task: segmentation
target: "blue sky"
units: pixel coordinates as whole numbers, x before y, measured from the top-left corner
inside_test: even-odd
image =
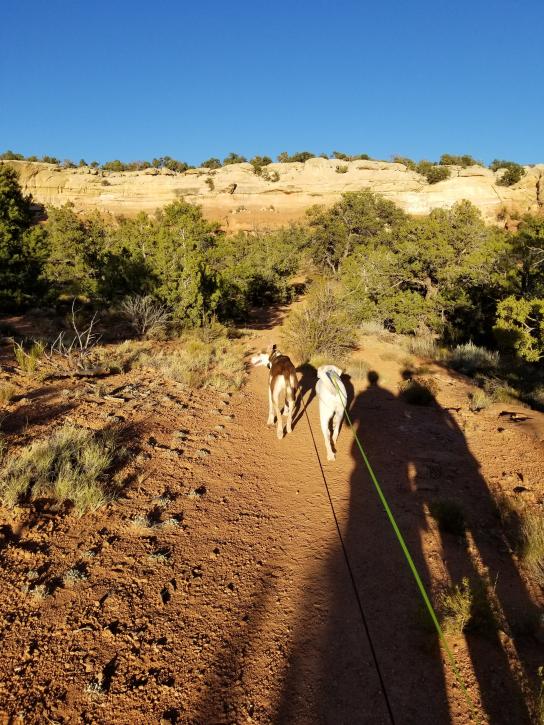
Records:
[[[396,154],[433,159],[444,153],[468,153],[487,162],[496,157],[527,163],[544,161],[544,3],[540,0],[405,1],[285,0],[202,0],[198,3],[173,0],[3,0],[0,27],[0,151],[9,148],[25,155],[45,153],[74,160],[147,159],[165,154],[195,164],[213,155],[222,158],[231,150],[247,156],[298,151],[364,153],[385,160]]]

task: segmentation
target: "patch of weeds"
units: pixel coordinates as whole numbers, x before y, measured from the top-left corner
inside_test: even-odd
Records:
[[[156,525],[154,521],[152,521],[148,515],[139,514],[133,517],[131,521],[131,527],[135,529],[147,529],[152,528]]]
[[[441,617],[441,626],[445,633],[459,635],[464,632],[471,619],[471,614],[473,597],[468,578],[464,578],[460,585],[450,587],[441,592],[438,598],[438,606]]]
[[[174,516],[167,519],[159,524],[160,528],[164,529],[168,528],[172,528],[180,526],[182,517],[180,516]]]
[[[537,511],[527,510],[523,512],[521,520],[521,533],[523,541],[522,555],[524,563],[531,574],[540,585],[544,587],[544,517],[541,511]]]
[[[162,495],[158,497],[153,500],[156,505],[161,508],[166,508],[176,499],[170,492],[166,491]]]
[[[435,396],[437,392],[437,385],[432,379],[415,377],[404,381],[399,385],[399,394],[406,402],[412,405],[425,406],[431,405],[435,400]]]
[[[0,474],[0,496],[4,505],[11,507],[18,503],[42,497],[50,498],[60,503],[70,501],[78,514],[101,507],[112,498],[108,489],[107,472],[113,462],[116,452],[115,438],[110,432],[99,433],[65,424],[44,440],[35,442],[11,455]]]
[[[167,548],[161,548],[148,555],[148,559],[153,563],[160,564],[166,564],[170,562],[171,556],[171,550]]]
[[[87,580],[88,579],[88,575],[84,568],[80,566],[75,566],[77,567],[72,568],[65,573],[63,577],[63,582],[65,586],[70,587]]]
[[[185,334],[180,340],[180,348],[172,352],[149,355],[142,357],[142,364],[157,369],[166,376],[190,388],[209,387],[224,392],[240,389],[243,384],[245,377],[245,366],[242,348],[223,334],[210,341],[203,340],[201,336],[215,333],[203,330]]]
[[[470,342],[465,344],[456,346],[449,354],[447,358],[447,362],[449,366],[458,371],[469,376],[473,376],[479,372],[489,372],[496,369],[499,364],[499,352],[491,351],[485,348],[476,346],[474,343]]]
[[[466,529],[466,522],[462,508],[455,501],[447,500],[439,500],[429,504],[429,510],[432,517],[436,520],[441,531],[452,534],[459,537],[464,537]]]
[[[12,401],[16,394],[17,390],[15,386],[8,382],[0,384],[0,404],[8,405]]]
[[[102,684],[96,680],[93,680],[85,686],[85,691],[89,696],[94,697],[100,697],[105,695],[106,691]]]
[[[23,590],[30,594],[34,599],[38,600],[42,600],[51,594],[51,591],[49,585],[45,583],[39,584],[29,584],[24,587]]]
[[[30,375],[36,372],[36,370],[45,353],[45,346],[42,342],[38,341],[32,344],[26,352],[22,344],[15,343],[14,350],[15,357],[20,370],[24,373]]]
[[[489,582],[481,578],[471,581],[466,576],[460,584],[446,589],[438,597],[438,606],[443,630],[447,634],[477,633],[489,636],[493,636],[499,625],[499,620],[496,612],[494,591]]]
[[[402,345],[409,353],[421,358],[425,358],[433,360],[440,360],[442,356],[442,353],[434,338],[428,334],[424,336],[402,337]]]
[[[525,505],[520,505],[510,496],[503,494],[495,498],[497,509],[505,535],[513,549],[522,559],[527,569],[540,585],[544,587],[544,516],[541,510]]]
[[[366,380],[370,367],[368,363],[364,360],[359,359],[355,359],[348,362],[346,369],[346,373],[354,380],[359,381]]]
[[[384,336],[386,337],[390,334],[381,320],[365,320],[360,323],[358,329],[361,335],[368,336],[374,335],[378,337]]]
[[[397,361],[398,359],[398,355],[395,351],[387,350],[382,353],[381,353],[379,357],[384,361]]]
[[[487,408],[493,403],[493,399],[488,396],[486,392],[480,389],[476,389],[476,390],[468,394],[469,400],[469,409],[473,412],[478,412]]]

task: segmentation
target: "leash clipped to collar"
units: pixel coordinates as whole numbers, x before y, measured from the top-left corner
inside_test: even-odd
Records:
[[[344,412],[375,489],[381,502],[410,568],[431,619],[445,650],[454,675],[461,689],[473,715],[478,723],[482,722],[477,713],[476,706],[471,697],[464,682],[452,652],[446,639],[424,585],[402,534],[395,519],[391,509],[360,441],[349,414],[334,376],[334,371],[326,371],[329,378],[336,389],[337,393],[342,401]]]

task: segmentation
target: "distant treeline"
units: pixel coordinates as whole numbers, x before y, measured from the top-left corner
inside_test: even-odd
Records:
[[[544,359],[544,215],[525,215],[515,233],[485,224],[477,208],[465,200],[448,209],[435,209],[426,217],[411,217],[390,201],[368,190],[346,193],[332,207],[316,206],[308,209],[306,223],[266,232],[227,234],[216,223],[205,220],[199,207],[178,199],[152,216],[142,212],[134,218],[105,218],[97,212],[80,217],[71,205],[47,209],[47,223],[35,225],[30,197],[23,196],[15,169],[0,163],[0,309],[13,310],[38,304],[60,309],[74,297],[96,309],[118,309],[127,297],[150,296],[168,309],[172,319],[182,326],[200,325],[216,316],[220,321],[244,320],[251,305],[289,300],[293,293],[292,278],[301,272],[312,279],[328,278],[333,285],[336,309],[354,325],[374,320],[395,333],[435,335],[448,343],[474,342],[496,345],[536,364]]]
[[[0,160],[38,161],[55,164],[65,168],[90,167],[112,172],[135,171],[153,168],[160,169],[164,168],[176,172],[183,172],[196,167],[168,156],[164,156],[147,160],[124,162],[118,159],[107,161],[100,165],[98,161],[86,162],[83,158],[76,163],[69,159],[60,160],[52,156],[25,156],[8,150],[0,155]],[[474,165],[484,166],[483,162],[479,161],[468,155],[443,154],[438,162],[426,160],[415,161],[407,157],[394,156],[391,161],[403,164],[426,178],[429,183],[436,183],[450,177],[450,166],[460,166],[464,168]],[[340,161],[374,160],[367,154],[349,155],[339,151],[334,151],[330,154],[323,153],[318,155],[308,151],[300,151],[291,155],[287,152],[281,152],[277,157],[277,163],[304,162],[312,158],[334,159]],[[513,161],[494,159],[488,167],[494,171],[505,169],[497,183],[504,186],[510,186],[518,182],[525,173],[523,166]],[[222,161],[215,157],[204,160],[199,166],[213,170],[233,164],[243,163],[249,160],[244,156],[231,152]],[[255,156],[248,161],[253,165],[256,174],[261,175],[264,167],[274,162],[270,156]],[[338,172],[347,172],[347,167],[337,167]]]

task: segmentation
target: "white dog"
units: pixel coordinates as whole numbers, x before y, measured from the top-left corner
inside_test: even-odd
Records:
[[[347,404],[347,395],[345,387],[340,378],[342,370],[333,365],[324,365],[319,367],[317,372],[318,380],[316,386],[316,392],[319,402],[320,422],[327,452],[327,460],[331,461],[335,460],[335,453],[332,448],[331,441],[330,423],[333,422],[332,439],[333,444],[336,444],[342,419],[344,414],[344,409]]]

